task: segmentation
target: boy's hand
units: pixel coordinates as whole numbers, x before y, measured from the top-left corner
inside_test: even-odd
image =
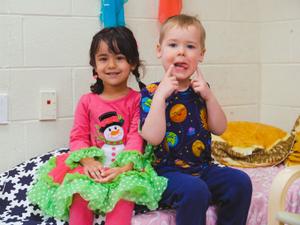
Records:
[[[93,158],[85,158],[79,161],[83,165],[84,169],[84,173],[92,178],[96,180],[102,179],[101,172],[103,168],[101,163]]]
[[[198,67],[196,71],[196,76],[194,78],[191,82],[191,83],[193,90],[197,93],[206,101],[210,98],[211,94],[212,94],[210,89],[207,83],[204,78],[202,73]]]
[[[172,93],[178,89],[178,82],[175,76],[171,74],[174,67],[173,63],[168,69],[165,74],[159,85],[157,90],[156,91],[156,95],[159,95],[165,99],[169,97]]]

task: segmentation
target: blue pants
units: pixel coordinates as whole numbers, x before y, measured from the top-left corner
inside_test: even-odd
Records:
[[[218,206],[217,215],[218,216],[217,225],[242,225],[246,224],[247,217],[252,195],[252,186],[251,181],[247,174],[239,170],[227,167],[220,167],[216,165],[212,165],[202,171],[202,175],[197,177],[177,171],[158,171],[158,174],[168,178],[168,186],[163,195],[161,203],[169,205],[176,209],[176,225],[206,225],[206,212],[210,204],[215,204]]]

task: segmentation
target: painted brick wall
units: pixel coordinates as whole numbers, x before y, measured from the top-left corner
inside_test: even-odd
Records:
[[[98,17],[100,0],[28,0],[24,1],[12,0],[0,0],[0,93],[9,93],[9,124],[0,126],[0,154],[4,156],[0,162],[0,172],[5,170],[29,158],[46,152],[58,147],[67,147],[69,134],[72,124],[73,111],[80,96],[89,90],[89,85],[93,82],[89,63],[88,52],[91,38],[100,28]],[[183,0],[183,12],[197,16],[202,20],[207,32],[207,54],[201,69],[224,108],[229,119],[234,120],[266,121],[288,129],[292,119],[282,119],[294,116],[299,112],[299,101],[290,98],[290,94],[300,81],[299,74],[300,47],[296,40],[300,36],[299,27],[299,1],[286,1],[285,14],[280,14],[281,1],[275,1],[279,4],[274,13],[271,0],[258,1],[248,0]],[[125,4],[126,23],[133,31],[138,41],[141,56],[146,66],[146,74],[143,80],[147,83],[160,79],[163,73],[155,54],[159,26],[157,19],[159,0],[130,0]],[[57,90],[58,116],[57,121],[39,121],[39,91],[50,89]],[[282,96],[275,92],[272,83],[281,90]],[[277,32],[277,24],[281,25],[281,32]],[[136,88],[133,78],[130,83]],[[279,98],[274,102],[273,95]],[[285,83],[282,84],[283,75]]]
[[[260,116],[261,120],[267,123],[276,125],[287,130],[291,129],[298,115],[300,115],[300,52],[300,0],[294,0],[282,1],[278,0],[266,0],[259,1],[260,15],[260,50],[261,72],[261,105]]]

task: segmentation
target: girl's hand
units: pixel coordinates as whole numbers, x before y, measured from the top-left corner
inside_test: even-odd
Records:
[[[131,163],[129,164],[122,167],[107,168],[103,168],[102,171],[101,175],[101,179],[94,179],[98,182],[101,183],[105,183],[113,181],[116,177],[122,173],[126,172],[133,169],[133,164]]]
[[[165,74],[159,85],[157,90],[156,91],[156,95],[159,95],[164,99],[168,98],[172,93],[178,89],[178,82],[175,76],[173,75],[172,74],[172,70],[174,67],[173,63],[168,69]]]
[[[93,158],[83,158],[85,159],[81,159],[80,162],[83,165],[84,169],[84,173],[88,176],[89,176],[95,180],[97,180],[102,179],[101,172],[103,168],[102,164],[98,161]]]
[[[193,90],[197,93],[206,101],[212,96],[212,93],[207,83],[204,78],[202,73],[198,67],[196,71],[196,76],[194,78],[191,82],[191,83]]]

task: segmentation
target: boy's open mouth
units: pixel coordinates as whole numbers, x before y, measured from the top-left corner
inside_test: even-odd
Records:
[[[178,62],[174,63],[174,66],[179,69],[187,69],[188,68],[188,64],[183,62]]]

